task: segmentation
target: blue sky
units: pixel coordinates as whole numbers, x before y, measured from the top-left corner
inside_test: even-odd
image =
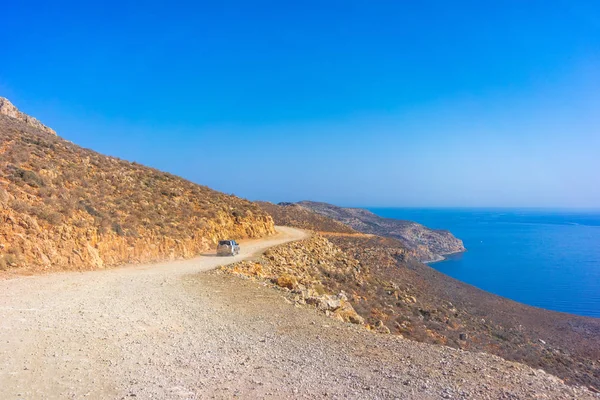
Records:
[[[8,2],[0,16],[5,38],[0,64],[0,94],[77,144],[104,153],[159,168],[222,191],[249,198],[274,201],[321,200],[343,205],[380,206],[600,207],[600,3],[596,1],[535,1],[469,2],[347,1],[232,1],[184,3],[147,1],[143,7],[133,2]]]

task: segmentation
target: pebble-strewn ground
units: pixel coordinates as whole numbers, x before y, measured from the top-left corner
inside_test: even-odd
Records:
[[[222,274],[197,273],[234,260],[207,256],[193,260],[104,271],[56,274],[0,281],[0,398],[119,398],[157,399],[244,398],[465,398],[477,399],[550,398],[583,399],[594,397],[587,390],[568,387],[550,375],[488,355],[463,352],[444,347],[421,344],[388,335],[376,335],[360,327],[336,321],[318,314],[313,308],[293,305],[277,291],[253,282]],[[303,232],[287,229],[287,239],[271,239],[244,245],[244,252],[236,260],[283,241],[303,237]]]

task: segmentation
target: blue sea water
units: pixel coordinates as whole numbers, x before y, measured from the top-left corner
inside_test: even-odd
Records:
[[[415,221],[432,228],[449,230],[464,242],[467,252],[451,256],[447,260],[430,265],[437,270],[481,289],[533,306],[592,317],[600,317],[600,211],[560,211],[508,209],[425,209],[403,208],[368,208],[373,212],[382,217]]]

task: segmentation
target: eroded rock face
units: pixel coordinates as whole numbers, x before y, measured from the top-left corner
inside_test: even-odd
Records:
[[[52,129],[43,124],[35,118],[32,117],[20,111],[7,99],[3,97],[0,97],[0,114],[16,119],[44,132],[54,135],[57,133]]]
[[[218,240],[226,237],[245,238],[266,236],[275,233],[271,222],[268,217],[250,215],[240,220],[220,212],[219,220],[205,222],[202,227],[188,232],[185,237],[177,238],[164,235],[152,229],[139,229],[135,237],[122,235],[112,230],[101,232],[94,226],[80,227],[67,223],[56,226],[40,225],[35,217],[17,213],[0,203],[0,238],[0,269],[49,270],[91,270],[127,264],[141,263],[194,257],[215,247]],[[85,220],[86,216],[81,212],[77,212],[73,219]]]
[[[213,247],[219,239],[257,238],[275,233],[273,219],[252,202],[215,191],[169,174],[136,164],[99,154],[42,131],[27,123],[9,116],[0,115],[0,270],[42,271],[51,270],[84,270],[104,268],[129,263],[140,263],[192,257]]]

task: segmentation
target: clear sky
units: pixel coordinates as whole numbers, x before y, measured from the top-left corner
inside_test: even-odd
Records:
[[[322,200],[342,205],[373,206],[463,206],[600,207],[600,1],[583,1],[268,1],[149,2],[41,2],[12,1],[1,5],[0,22],[4,38],[0,55],[0,94],[56,130],[64,138],[97,151],[161,169],[228,193],[272,201]]]

